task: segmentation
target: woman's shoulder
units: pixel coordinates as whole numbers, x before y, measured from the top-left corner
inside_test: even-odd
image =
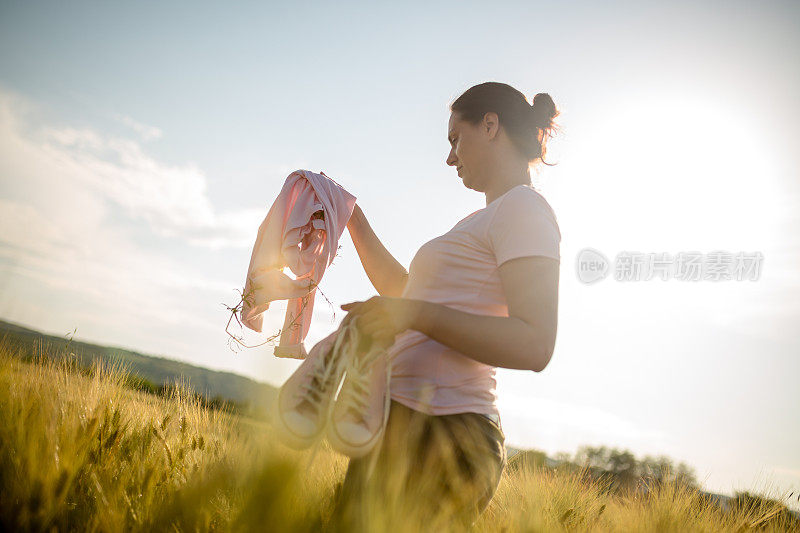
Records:
[[[544,195],[530,185],[524,184],[514,188],[506,194],[502,201],[498,203],[497,210],[502,210],[507,212],[522,211],[520,212],[541,211],[556,221],[555,211],[547,200]]]

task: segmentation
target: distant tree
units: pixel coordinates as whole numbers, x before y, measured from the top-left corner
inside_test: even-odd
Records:
[[[567,452],[562,452],[557,452],[554,457],[555,461],[560,464],[570,464],[571,462],[571,455]]]
[[[617,491],[625,491],[640,487],[645,479],[657,484],[672,480],[687,486],[698,487],[692,468],[682,463],[675,467],[671,459],[665,456],[654,458],[647,456],[642,460],[637,460],[630,451],[604,446],[597,447],[583,446],[578,449],[572,462],[578,467],[584,468],[593,478],[607,480],[610,484],[611,489]]]
[[[682,462],[674,466],[672,459],[662,455],[657,457],[645,456],[640,464],[641,476],[644,478],[649,478],[653,480],[657,483],[662,483],[668,481],[673,481],[682,485],[698,489],[698,485],[694,469]]]
[[[527,450],[522,450],[510,459],[507,466],[510,472],[515,472],[521,469],[527,469],[540,468],[545,465],[546,455],[543,451],[537,450],[529,449]]]

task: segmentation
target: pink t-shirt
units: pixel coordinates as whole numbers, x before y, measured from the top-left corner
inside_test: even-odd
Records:
[[[483,208],[465,217],[446,233],[427,242],[418,251],[410,264],[408,281],[402,297],[429,301],[470,313],[497,316],[508,316],[507,304],[497,268],[503,262],[517,257],[540,255],[560,259],[560,232],[554,212],[547,201],[530,185],[522,184],[514,187]],[[441,415],[472,412],[499,416],[496,404],[495,367],[478,362],[415,330],[407,330],[397,336],[387,355],[392,363],[391,398],[413,409],[434,415]]]

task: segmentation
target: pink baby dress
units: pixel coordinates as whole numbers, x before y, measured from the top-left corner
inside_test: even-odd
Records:
[[[307,352],[303,343],[310,327],[316,288],[336,254],[339,240],[355,207],[357,198],[323,173],[318,174],[307,170],[296,170],[287,177],[282,189],[259,228],[247,273],[244,292],[245,297],[240,315],[242,323],[256,332],[262,332],[263,315],[272,300],[283,299],[275,286],[262,291],[264,280],[276,278],[263,275],[268,272],[282,269],[288,266],[299,280],[310,279],[316,286],[304,297],[282,297],[289,300],[278,346],[274,350],[274,356],[305,359]]]

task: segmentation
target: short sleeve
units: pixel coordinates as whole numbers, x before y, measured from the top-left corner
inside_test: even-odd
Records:
[[[560,260],[560,247],[561,235],[555,215],[547,202],[534,191],[519,190],[520,194],[510,194],[503,198],[494,215],[487,230],[488,245],[494,254],[497,266],[511,259],[527,256],[544,256]]]

